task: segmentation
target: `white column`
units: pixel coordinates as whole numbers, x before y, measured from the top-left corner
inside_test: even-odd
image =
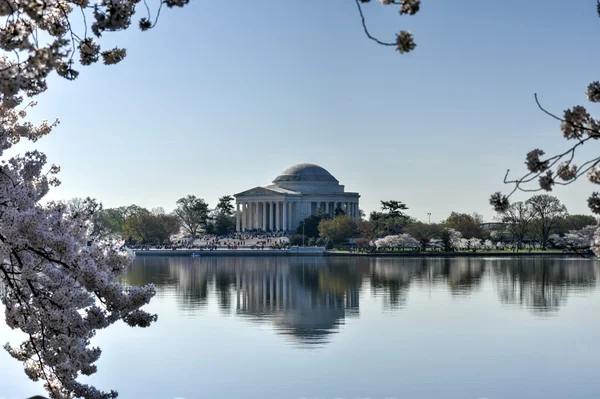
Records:
[[[294,226],[293,227],[292,218],[292,202],[288,202],[288,229],[291,230],[292,230]]]
[[[236,232],[240,232],[240,205],[237,201],[236,204]]]
[[[247,208],[246,210],[247,203],[243,201],[242,206],[242,231],[246,231],[247,212]]]
[[[287,231],[287,202],[283,201],[282,206],[283,204],[283,222],[282,229],[283,231]]]
[[[278,200],[275,204],[275,228],[278,232],[281,228],[280,225],[280,219],[279,212],[280,208],[279,205],[279,201]]]
[[[274,230],[274,202],[270,202],[269,205],[269,230],[272,231]]]
[[[325,214],[329,214],[329,202],[326,202],[325,205]]]
[[[253,230],[253,220],[254,222],[253,213],[253,202],[249,202],[248,205],[248,218],[249,230]]]
[[[260,225],[259,222],[259,202],[255,202],[254,204],[255,206],[254,221],[253,221],[255,230],[258,230]]]
[[[263,202],[262,204],[263,208],[263,214],[262,212],[263,220],[263,231],[267,231],[268,230],[267,225],[267,202]]]

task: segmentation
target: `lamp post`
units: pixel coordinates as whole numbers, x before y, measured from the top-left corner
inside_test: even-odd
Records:
[[[430,220],[431,212],[426,213],[428,214],[429,222],[430,225],[431,223],[431,218]]]

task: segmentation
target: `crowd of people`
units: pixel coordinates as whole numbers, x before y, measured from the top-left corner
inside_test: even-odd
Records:
[[[284,232],[268,232],[256,231],[237,232],[224,235],[204,235],[197,239],[188,238],[179,240],[170,244],[160,244],[152,245],[148,244],[134,245],[129,245],[129,249],[144,250],[158,249],[169,250],[175,250],[179,249],[192,250],[211,250],[226,249],[230,250],[247,249],[288,249],[290,245],[289,242],[289,236]]]

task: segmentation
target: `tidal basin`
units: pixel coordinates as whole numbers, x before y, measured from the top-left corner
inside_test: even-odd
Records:
[[[93,343],[103,348],[97,374],[88,380],[101,389],[117,389],[121,398],[214,398],[262,398],[266,399],[331,398],[597,398],[599,394],[600,318],[599,261],[589,259],[539,258],[369,258],[297,257],[137,257],[122,282],[131,285],[154,283],[158,292],[148,309],[159,314],[158,323],[147,329],[131,329],[122,324],[98,334]],[[24,398],[40,392],[4,352],[0,354],[0,398]],[[0,342],[17,342],[18,334],[1,325]]]

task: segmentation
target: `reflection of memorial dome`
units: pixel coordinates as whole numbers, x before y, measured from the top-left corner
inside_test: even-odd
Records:
[[[274,323],[276,328],[277,333],[286,336],[303,345],[316,345],[326,343],[329,335],[337,333],[340,325],[344,323],[345,313],[345,308],[316,309],[307,308],[305,309],[297,309],[287,310],[279,316]]]
[[[308,163],[301,163],[288,168],[281,173],[273,182],[275,183],[285,181],[324,181],[339,182],[327,170],[317,165]]]

